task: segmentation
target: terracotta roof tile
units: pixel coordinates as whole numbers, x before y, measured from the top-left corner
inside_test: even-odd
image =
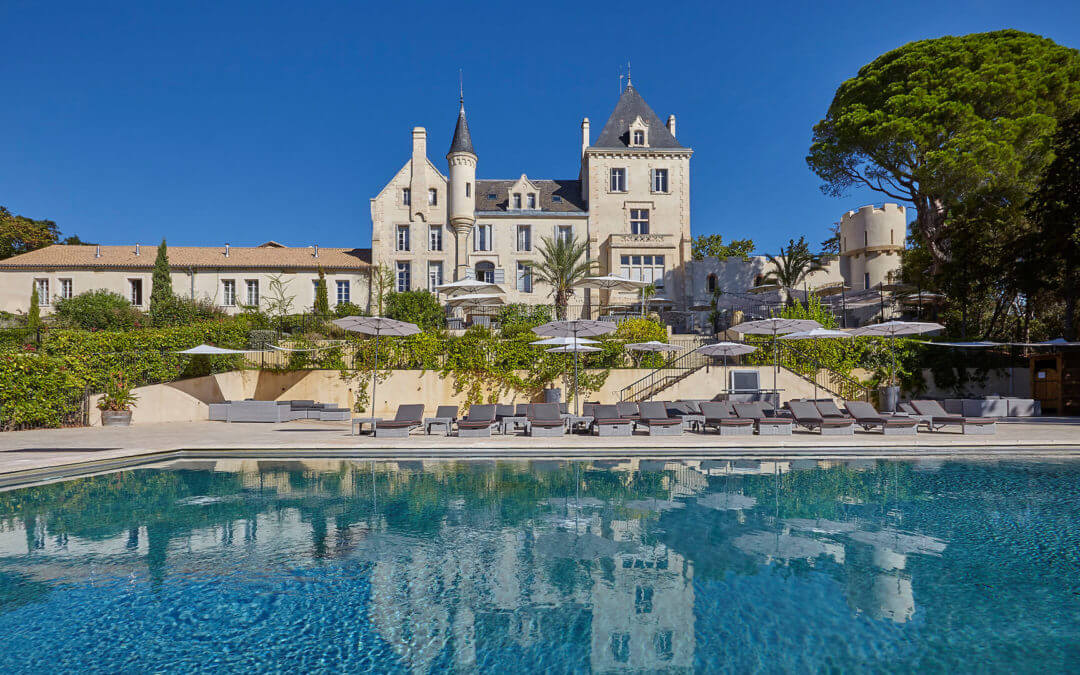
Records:
[[[314,247],[282,247],[265,245],[258,247],[230,247],[227,258],[224,246],[212,247],[168,246],[169,265],[174,268],[248,268],[291,269],[367,269],[370,265],[371,249],[319,247],[317,259]],[[140,255],[135,255],[135,246],[53,245],[0,261],[0,269],[45,268],[106,268],[129,269],[152,268],[156,257],[157,245],[140,245]],[[96,255],[100,248],[100,258]]]

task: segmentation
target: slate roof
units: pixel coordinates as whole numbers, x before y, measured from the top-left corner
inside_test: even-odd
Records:
[[[451,145],[448,154],[459,152],[466,152],[476,155],[467,123],[463,100],[460,107],[459,114]]]
[[[585,213],[586,209],[581,194],[581,182],[575,179],[571,180],[567,179],[543,180],[529,179],[539,189],[538,204],[540,212],[566,212]],[[536,211],[518,211],[509,209],[509,188],[515,184],[517,180],[476,180],[475,211],[504,211],[518,213],[535,213]]]
[[[224,256],[224,246],[204,247],[168,246],[168,257],[171,268],[219,268],[318,269],[367,269],[370,265],[371,249],[320,247],[317,259],[313,247],[279,247],[268,241],[269,246],[247,247],[230,246],[229,257]],[[98,247],[93,245],[52,245],[0,261],[0,270],[36,268],[59,268],[152,269],[156,256],[157,245],[141,245],[140,255],[135,256],[135,245],[100,246],[101,257],[95,257]]]
[[[597,148],[612,148],[625,149],[629,147],[629,126],[639,115],[648,126],[648,148],[683,148],[670,133],[665,125],[632,85],[626,86],[614,110],[608,119],[597,139],[591,146]]]

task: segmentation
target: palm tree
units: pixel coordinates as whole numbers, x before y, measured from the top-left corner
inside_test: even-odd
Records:
[[[593,264],[587,257],[587,241],[574,238],[557,238],[543,237],[539,246],[540,260],[534,271],[535,280],[550,285],[558,319],[564,319],[569,298],[574,292],[575,285],[584,278],[592,274]]]
[[[766,255],[773,268],[763,278],[762,284],[776,284],[788,291],[788,305],[793,304],[793,299],[789,290],[796,288],[811,274],[825,269],[824,263],[821,256],[811,253],[804,236],[797,241],[790,239],[788,248],[780,247],[779,255]]]

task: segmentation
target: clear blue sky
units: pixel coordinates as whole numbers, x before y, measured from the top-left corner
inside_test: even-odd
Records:
[[[408,158],[413,125],[429,129],[429,156],[442,169],[456,113],[459,66],[465,72],[466,100],[482,178],[576,177],[580,119],[591,117],[595,138],[618,98],[618,71],[630,57],[634,84],[662,118],[676,113],[680,141],[693,147],[692,232],[751,238],[766,252],[803,233],[816,245],[844,210],[884,199],[865,191],[840,199],[823,196],[804,161],[812,126],[824,113],[838,84],[876,56],[911,40],[1010,27],[1042,34],[1068,46],[1080,47],[1080,3],[1057,1],[866,2],[534,3],[522,14],[508,6],[465,3],[181,2],[31,2],[1,1],[0,80],[5,101],[0,110],[0,204],[27,216],[56,220],[64,233],[103,243],[147,243],[252,245],[272,238],[292,245],[369,246],[369,200]]]

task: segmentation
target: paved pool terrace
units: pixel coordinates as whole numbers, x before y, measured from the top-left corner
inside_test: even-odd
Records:
[[[0,487],[123,468],[169,459],[200,458],[316,458],[575,459],[644,457],[667,458],[813,458],[817,459],[942,457],[993,458],[1080,457],[1080,418],[1009,418],[999,421],[995,436],[965,435],[955,431],[921,432],[913,438],[858,431],[851,437],[823,436],[799,430],[788,436],[757,436],[725,437],[714,434],[686,433],[680,436],[597,437],[571,434],[560,438],[535,438],[494,434],[491,438],[458,438],[454,436],[414,434],[406,439],[350,435],[349,423],[300,420],[279,424],[196,422],[40,430],[0,433]]]

